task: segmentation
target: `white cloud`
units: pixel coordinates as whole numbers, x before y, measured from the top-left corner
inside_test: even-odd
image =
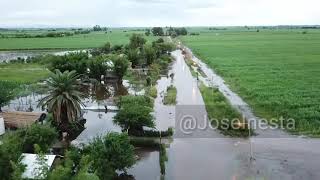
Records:
[[[320,12],[318,8],[320,4],[317,0],[120,0],[118,1],[110,0],[46,0],[48,1],[39,0],[9,0],[1,3],[0,10],[0,26],[30,26],[42,24],[43,25],[66,26],[74,25],[83,26],[91,26],[95,24],[99,24],[107,26],[164,26],[168,25],[177,26],[236,25],[268,25],[291,24],[320,24]]]

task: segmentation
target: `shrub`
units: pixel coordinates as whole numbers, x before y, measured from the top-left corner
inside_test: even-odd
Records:
[[[131,145],[127,134],[109,133],[105,137],[101,138],[95,138],[93,142],[88,145],[84,150],[85,154],[89,155],[90,159],[93,163],[92,164],[92,168],[97,174],[101,179],[111,179],[116,175],[116,171],[126,171],[126,169],[131,167],[135,162],[134,151],[134,147]]]
[[[33,145],[38,144],[41,149],[41,151],[46,152],[56,139],[58,135],[56,131],[57,130],[52,127],[47,125],[34,124],[27,128],[21,129],[20,128],[17,132],[18,136],[22,139],[23,146],[22,148],[23,152],[28,152],[33,153],[34,151]]]
[[[1,139],[2,143],[0,146],[0,177],[4,179],[10,179],[13,174],[15,169],[14,164],[18,164],[19,163],[19,159],[22,153],[22,148],[23,146],[21,137],[17,136],[17,134],[13,132],[9,132],[4,135]]]
[[[113,62],[114,66],[113,69],[114,73],[120,78],[120,81],[126,73],[129,65],[129,62],[126,57],[122,56],[117,56],[113,58]]]
[[[150,97],[155,98],[157,97],[157,88],[155,86],[151,86],[153,87],[150,87],[147,89],[147,93]]]
[[[177,91],[175,87],[171,85],[171,87],[170,85],[167,89],[167,91],[164,97],[163,103],[166,105],[175,105],[176,103],[176,97]]]
[[[133,105],[128,105],[122,106],[120,110],[116,115],[114,118],[113,122],[117,124],[124,130],[129,130],[129,133],[136,131],[142,131],[142,127],[144,126],[149,127],[153,127],[155,126],[153,118],[151,114],[152,110],[151,108],[144,106],[136,104],[131,104]]]
[[[160,144],[159,157],[160,171],[163,176],[165,173],[165,162],[168,161],[168,157],[167,157],[165,144]]]
[[[53,71],[57,69],[61,71],[61,72],[70,71],[70,72],[74,70],[79,74],[85,74],[87,70],[87,62],[88,58],[89,58],[87,53],[82,52],[80,53],[72,53],[62,56],[52,56],[49,67],[49,70]]]
[[[118,104],[120,107],[127,106],[133,106],[137,105],[144,106],[151,108],[153,108],[154,100],[149,97],[145,96],[141,96],[127,95],[128,96],[124,96],[120,97],[120,100]]]

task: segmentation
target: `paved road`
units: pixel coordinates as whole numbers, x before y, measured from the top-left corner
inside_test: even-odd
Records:
[[[294,136],[286,136],[286,138],[263,138],[263,136],[251,137],[255,161],[249,161],[249,139],[229,138],[225,137],[215,130],[207,129],[205,130],[197,130],[192,134],[188,134],[185,138],[180,134],[176,134],[173,142],[168,149],[169,160],[167,166],[167,170],[166,179],[192,180],[197,179],[277,179],[285,180],[296,179],[320,179],[320,141],[317,139],[312,139],[298,138]],[[178,108],[182,106],[182,110],[176,109],[176,117],[184,113],[191,114],[197,117],[202,114],[205,114],[205,108],[203,100],[199,90],[197,81],[193,78],[190,71],[184,61],[181,51],[176,51],[172,53],[176,60],[172,70],[175,74],[173,82],[177,89]],[[198,118],[197,123],[202,124],[201,118]]]

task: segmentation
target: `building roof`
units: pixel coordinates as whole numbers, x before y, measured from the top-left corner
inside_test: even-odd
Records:
[[[39,169],[41,169],[41,168],[37,159],[37,154],[33,154],[23,153],[22,156],[23,158],[21,162],[22,164],[26,165],[26,168],[23,174],[22,173],[22,178],[35,179],[40,174]],[[50,168],[52,165],[56,156],[54,155],[45,155],[46,163],[46,165]],[[43,177],[41,178],[46,178],[44,177]]]
[[[8,128],[21,128],[26,127],[33,124],[34,123],[38,120],[42,113],[28,112],[21,112],[16,111],[12,112],[6,112],[0,113],[0,117],[1,115],[4,119],[5,127]]]

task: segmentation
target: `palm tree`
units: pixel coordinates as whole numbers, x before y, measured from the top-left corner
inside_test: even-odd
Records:
[[[43,108],[47,108],[49,112],[53,113],[53,120],[57,123],[59,131],[69,133],[69,128],[70,122],[77,121],[81,114],[81,106],[82,104],[81,99],[83,95],[79,90],[79,85],[77,80],[80,76],[74,71],[70,71],[60,72],[60,70],[56,70],[55,73],[51,73],[49,78],[46,82],[47,89],[49,95],[45,97],[40,100],[38,106],[41,106]]]

